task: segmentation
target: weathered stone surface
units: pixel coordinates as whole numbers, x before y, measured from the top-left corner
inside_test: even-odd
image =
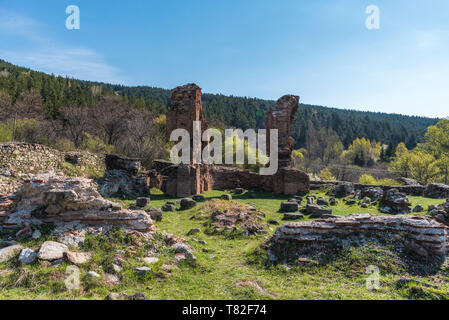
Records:
[[[298,203],[296,202],[282,202],[281,205],[281,209],[280,207],[281,212],[294,212],[298,211]]]
[[[159,258],[155,257],[145,257],[142,259],[145,263],[150,265],[158,262],[159,260]]]
[[[367,197],[373,201],[377,201],[382,199],[384,195],[384,192],[382,188],[378,187],[367,187],[362,189],[362,193],[360,194],[364,197]]]
[[[117,300],[126,300],[128,299],[128,295],[124,293],[110,293],[106,298],[106,300],[116,301]]]
[[[151,208],[149,209],[146,210],[146,211],[150,216],[152,220],[157,221],[161,221],[162,219],[162,213],[161,209]]]
[[[311,221],[301,222],[293,222],[287,223],[277,229],[272,239],[272,243],[282,248],[284,243],[304,243],[317,245],[336,242],[345,242],[356,243],[378,238],[380,236],[383,238],[392,238],[403,234],[407,240],[412,241],[423,248],[430,254],[434,254],[443,255],[447,254],[449,241],[448,228],[444,225],[432,219],[424,217],[406,215],[384,216],[378,216],[367,214],[360,214],[346,217],[336,216],[332,219],[319,219]]]
[[[423,209],[422,205],[419,204],[415,206],[412,211],[416,213],[422,212],[424,211],[424,207]]]
[[[161,207],[162,211],[168,212],[170,211],[174,211],[176,210],[176,206],[172,204],[168,204],[168,203],[166,204]]]
[[[201,230],[198,228],[194,228],[190,230],[189,231],[187,234],[189,236],[200,232]]]
[[[398,179],[400,180],[399,181],[403,183],[404,185],[415,186],[420,186],[421,184],[417,181],[413,179],[409,178],[402,177]]]
[[[143,208],[149,205],[151,200],[149,197],[138,197],[136,200],[136,206]]]
[[[131,196],[146,196],[150,194],[149,182],[147,178],[141,177],[137,177],[132,175],[128,172],[124,170],[115,170],[109,170],[105,172],[104,176],[94,180],[98,185],[98,191],[102,196],[106,197],[110,197],[117,193],[122,193]]]
[[[232,200],[232,195],[228,194],[224,194],[222,195],[221,195],[220,199],[229,201]]]
[[[304,217],[304,215],[299,213],[284,213],[283,220],[296,220],[303,219]]]
[[[0,263],[6,262],[7,261],[16,256],[20,253],[23,248],[21,245],[14,245],[10,246],[0,249]]]
[[[315,204],[308,204],[306,207],[306,211],[309,215],[310,214],[318,216],[325,214],[332,214],[332,209],[324,208],[322,206]]]
[[[354,184],[350,182],[338,182],[338,184],[334,187],[332,192],[334,196],[341,198],[342,197],[346,197],[350,195],[354,194],[355,190],[354,188]]]
[[[18,259],[20,264],[25,265],[29,265],[35,263],[37,259],[37,255],[35,251],[27,248],[21,251]]]
[[[175,253],[179,253],[184,254],[187,259],[192,260],[196,260],[196,257],[193,255],[192,250],[190,246],[184,243],[179,242],[173,245],[174,250],[175,248]]]
[[[410,207],[411,205],[406,195],[406,194],[400,192],[396,189],[391,189],[387,191],[386,191],[382,200],[383,205],[388,207],[391,208],[392,212],[395,213],[410,213],[411,211]]]
[[[94,271],[89,271],[87,274],[87,276],[93,279],[100,279],[101,277],[101,275]]]
[[[117,275],[106,273],[104,275],[104,280],[107,285],[112,286],[117,286],[121,284],[121,280],[120,279]]]
[[[95,184],[92,180],[84,178],[70,178],[49,173],[37,175],[33,180],[27,182],[22,186],[20,199],[16,204],[16,211],[9,214],[8,219],[4,221],[4,225],[15,226],[24,226],[37,220],[54,223],[58,230],[70,225],[71,222],[83,225],[119,226],[128,229],[143,232],[155,231],[154,224],[150,217],[145,211],[137,210],[126,210],[119,204],[103,199],[98,192]],[[46,209],[53,206],[58,206],[60,212],[49,214]]]
[[[429,215],[435,218],[436,220],[449,226],[449,199],[447,199],[446,202],[440,205],[434,206],[429,206]]]
[[[317,200],[317,204],[323,206],[328,206],[329,204],[328,200],[327,199],[323,197],[319,197]]]
[[[143,267],[136,267],[134,270],[136,274],[140,276],[144,276],[152,273],[153,271],[152,269],[146,266],[141,266]]]
[[[439,199],[449,198],[449,186],[444,184],[438,183],[431,183],[426,187],[425,192],[425,196],[427,197]]]
[[[192,199],[188,198],[183,198],[185,199],[181,199],[180,206],[181,210],[187,210],[192,208],[196,206],[196,202]]]
[[[37,255],[39,259],[51,261],[63,258],[64,252],[68,251],[68,247],[64,244],[52,241],[45,241],[41,246],[39,250]]]
[[[76,265],[80,265],[84,264],[88,262],[92,259],[93,253],[91,252],[80,252],[70,251],[66,251],[64,254],[65,258],[71,263]]]
[[[189,145],[193,146],[193,129],[194,121],[198,121],[201,122],[201,127],[202,131],[207,130],[207,123],[204,117],[202,109],[201,88],[195,84],[192,83],[180,86],[172,90],[171,101],[171,107],[167,114],[167,124],[166,131],[168,138],[174,129],[186,129],[190,134],[191,144]],[[194,152],[193,147],[191,152]]]
[[[32,173],[36,173],[44,171],[55,171],[63,169],[61,165],[65,162],[65,155],[64,153],[46,146],[38,144],[32,144],[20,142],[9,142],[7,143],[0,143],[0,162],[2,165],[3,172],[9,172],[8,176],[15,176],[24,173],[28,174]],[[94,156],[95,160],[89,159],[88,163],[95,165],[100,168],[102,160]],[[78,153],[79,158],[84,158],[84,153]],[[81,163],[76,163],[75,166],[80,167]],[[4,193],[1,189],[0,193]]]
[[[141,168],[141,164],[139,159],[133,159],[121,157],[117,155],[111,154],[107,154],[105,157],[105,162],[107,171],[108,170],[122,170],[127,172],[132,175],[136,175]]]

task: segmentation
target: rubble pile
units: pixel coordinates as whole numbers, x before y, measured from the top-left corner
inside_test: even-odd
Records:
[[[447,199],[445,203],[442,204],[437,206],[433,206],[429,207],[429,215],[434,218],[438,221],[442,223],[449,224],[449,199]]]
[[[210,226],[214,233],[231,232],[241,229],[246,235],[261,234],[266,234],[263,221],[266,214],[258,210],[253,206],[232,201],[227,201],[225,202],[217,200],[210,200],[202,208],[200,213],[194,216],[197,219],[206,219],[206,225]]]
[[[386,213],[395,213],[393,214],[402,213],[410,213],[411,211],[410,207],[411,205],[408,198],[405,193],[401,193],[398,189],[390,189],[384,193],[382,201],[383,205],[380,211]]]
[[[155,231],[155,227],[149,215],[144,210],[126,210],[119,204],[103,199],[97,190],[97,186],[91,179],[83,178],[70,178],[52,173],[36,175],[32,180],[25,181],[21,189],[15,193],[14,210],[5,214],[6,218],[2,221],[5,228],[22,228],[33,224],[54,223],[57,229],[63,231],[68,228],[73,228],[75,224],[101,226],[119,226],[131,230],[143,232]]]

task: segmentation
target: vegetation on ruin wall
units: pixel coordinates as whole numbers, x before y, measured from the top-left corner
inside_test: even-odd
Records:
[[[203,221],[190,218],[201,209],[201,201],[194,209],[164,213],[162,222],[155,222],[159,231],[165,231],[184,237],[195,250],[196,263],[182,262],[171,273],[163,270],[162,263],[174,263],[173,250],[159,252],[160,261],[153,265],[153,275],[139,280],[133,273],[134,268],[143,264],[136,259],[143,257],[143,250],[134,247],[122,233],[116,232],[109,237],[89,237],[83,250],[95,249],[93,262],[81,267],[81,291],[68,292],[64,285],[66,262],[56,268],[46,268],[38,265],[18,267],[16,259],[0,266],[0,299],[104,299],[109,292],[124,292],[130,294],[143,291],[148,299],[375,299],[448,299],[449,285],[447,281],[449,274],[448,265],[436,260],[419,258],[411,253],[405,258],[390,247],[368,245],[330,253],[327,264],[302,265],[298,263],[287,267],[282,264],[267,266],[265,251],[256,249],[272,235],[277,225],[271,225],[267,235],[231,238],[215,234],[205,235]],[[288,198],[265,193],[255,193],[255,199],[245,193],[241,195],[232,195],[235,201],[253,205],[266,213],[265,222],[276,220],[281,222],[282,214],[278,212],[281,202]],[[101,280],[89,280],[86,276],[88,271],[107,271],[117,248],[124,251],[128,263],[123,271],[124,279],[122,285],[109,287]],[[366,267],[370,265],[377,265],[380,270],[380,290],[371,291],[365,288],[367,276]],[[340,204],[332,208],[335,214],[346,214],[364,212],[376,212],[377,208],[362,209],[356,205],[350,207]],[[413,206],[419,203],[425,206],[444,202],[439,200],[410,197]],[[161,207],[168,199],[153,191],[151,207]],[[397,280],[404,276],[413,278],[421,282],[399,286]],[[265,291],[259,290],[251,286],[236,286],[240,281],[244,284],[256,280]],[[44,231],[44,237],[31,243],[26,243],[27,247],[35,247],[45,240],[52,238]],[[207,199],[218,198],[225,192],[211,191],[204,194]],[[128,206],[135,201],[129,200],[112,199]],[[192,236],[186,235],[193,228],[198,228],[202,231]],[[5,269],[16,269],[9,275],[2,274]],[[323,196],[325,191],[316,191],[317,196]]]

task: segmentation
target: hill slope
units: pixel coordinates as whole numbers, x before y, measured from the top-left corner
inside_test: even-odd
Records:
[[[24,90],[34,89],[38,91],[43,98],[49,116],[55,116],[60,108],[65,105],[94,106],[99,100],[101,95],[114,94],[122,96],[132,107],[149,109],[164,114],[170,106],[170,90],[144,86],[131,87],[94,82],[76,80],[47,74],[16,66],[0,59],[0,90],[7,92],[14,102]],[[415,147],[417,142],[422,141],[426,128],[436,123],[437,119],[421,117],[330,108],[319,106],[301,104],[297,120],[292,127],[292,133],[296,140],[296,148],[305,147],[308,134],[316,134],[321,128],[330,129],[336,132],[346,147],[357,137],[364,137],[387,144],[396,144],[404,140],[409,148]],[[264,128],[268,109],[276,102],[254,98],[228,96],[205,93],[203,97],[204,112],[208,121],[214,125],[222,127],[255,128]]]

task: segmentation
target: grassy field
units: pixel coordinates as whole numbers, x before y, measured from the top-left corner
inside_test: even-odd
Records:
[[[0,299],[104,299],[109,292],[125,292],[129,294],[143,291],[148,299],[445,299],[449,298],[449,267],[446,261],[423,261],[414,256],[410,258],[414,266],[407,262],[391,248],[371,245],[344,250],[335,255],[330,263],[312,266],[296,265],[275,265],[267,267],[263,262],[265,252],[256,250],[276,230],[276,225],[267,225],[268,234],[256,236],[231,238],[220,235],[207,235],[201,232],[191,236],[186,235],[193,228],[206,229],[202,221],[190,218],[203,206],[201,202],[194,208],[186,211],[164,212],[163,220],[156,223],[158,230],[175,234],[186,239],[195,250],[196,262],[181,262],[170,273],[163,268],[163,264],[174,264],[174,252],[170,248],[160,247],[159,252],[160,261],[153,266],[153,274],[143,279],[136,276],[133,271],[135,267],[144,265],[138,258],[145,256],[145,247],[136,249],[130,246],[130,241],[118,231],[109,237],[89,237],[82,249],[95,251],[94,260],[81,268],[81,289],[73,292],[67,290],[64,284],[67,262],[54,269],[38,265],[19,267],[16,259],[0,265]],[[275,219],[282,223],[282,214],[278,212],[281,202],[289,198],[262,193],[233,195],[234,201],[251,204],[266,213],[265,220]],[[85,275],[89,271],[103,272],[107,270],[117,249],[124,250],[128,263],[122,272],[123,280],[120,286],[108,286],[101,280],[90,280]],[[366,269],[371,264],[380,268],[380,288],[374,291],[366,289]],[[341,202],[332,209],[336,215],[348,215],[354,213],[378,213],[377,208],[362,209],[359,205],[347,206]],[[413,197],[409,197],[413,205],[422,204],[426,209],[429,204],[438,204],[444,201]],[[161,207],[168,199],[154,191],[150,207]],[[397,286],[397,280],[405,275],[421,281],[403,286]],[[203,194],[207,200],[220,197],[224,192],[212,191]],[[46,235],[37,242],[24,241],[24,245],[37,248],[40,243],[52,236]],[[131,200],[112,199],[128,206],[135,202]],[[422,266],[420,273],[413,272],[417,265]],[[315,191],[316,196],[324,195],[324,191]],[[9,274],[4,270],[13,270]]]

